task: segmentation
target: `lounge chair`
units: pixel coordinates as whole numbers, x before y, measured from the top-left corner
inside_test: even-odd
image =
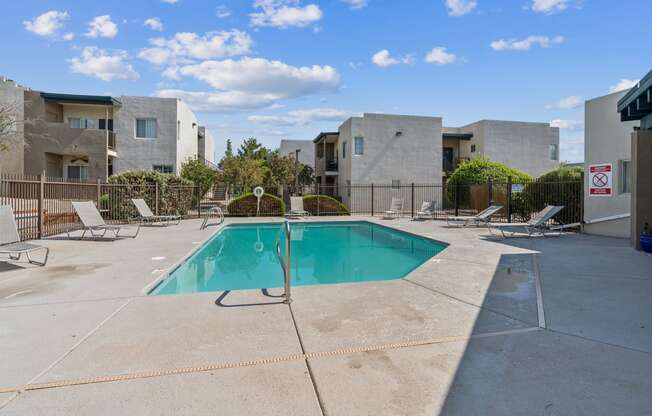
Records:
[[[436,205],[434,201],[424,201],[420,209],[416,214],[415,219],[417,219],[434,218],[436,210]]]
[[[139,218],[142,223],[165,223],[166,226],[175,221],[177,226],[180,223],[181,217],[180,215],[155,215],[144,200],[145,199],[132,199],[132,202],[135,206],[139,214]]]
[[[491,217],[503,209],[503,206],[499,204],[490,205],[490,206],[484,210],[473,216],[447,216],[446,219],[448,225],[454,224],[460,226],[468,226],[469,224],[473,224],[480,227],[480,224],[487,225]]]
[[[290,197],[290,206],[291,204],[290,211],[284,216],[289,217],[297,217],[310,216],[309,212],[305,211],[303,203],[303,197]]]
[[[25,254],[30,264],[45,266],[47,262],[49,254],[49,248],[34,244],[21,242],[14,216],[13,210],[10,206],[4,205],[0,207],[0,254],[8,254],[11,260],[20,260],[21,255]],[[30,253],[43,249],[46,253],[42,262],[35,261],[30,257]]]
[[[562,210],[565,206],[559,206],[549,205],[536,214],[527,223],[504,223],[498,224],[486,223],[491,234],[494,234],[492,229],[500,231],[503,237],[507,237],[506,232],[510,233],[511,237],[517,233],[527,234],[528,237],[539,234],[545,237],[547,231],[557,231],[565,229],[563,225],[555,226],[550,226],[546,223],[550,220]]]
[[[403,207],[403,201],[405,201],[401,198],[397,198],[393,197],[391,201],[390,207],[388,211],[385,211],[385,213],[383,218],[386,219],[398,218],[401,215]]]
[[[116,225],[110,225],[106,223],[92,201],[76,201],[72,203],[73,207],[79,218],[83,226],[83,232],[80,239],[83,239],[87,231],[90,232],[93,238],[104,237],[109,230],[114,234],[114,240],[120,237],[124,237],[119,233],[123,227]],[[135,238],[137,236],[140,229],[140,222],[136,232],[134,235],[126,236],[125,237]],[[70,231],[66,231],[69,238],[71,238]]]

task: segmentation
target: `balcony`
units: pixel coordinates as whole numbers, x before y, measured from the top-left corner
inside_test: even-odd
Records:
[[[338,171],[338,162],[335,158],[331,160],[326,160],[325,165],[325,172],[330,173],[334,172],[337,173]]]
[[[108,137],[108,141],[107,146],[109,150],[114,151],[116,150],[116,134],[113,132],[109,132]]]

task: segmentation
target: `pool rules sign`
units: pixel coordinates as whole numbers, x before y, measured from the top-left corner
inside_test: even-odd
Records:
[[[610,197],[613,195],[612,176],[613,169],[612,168],[612,164],[597,164],[595,165],[589,165],[589,192],[590,196],[601,197]]]

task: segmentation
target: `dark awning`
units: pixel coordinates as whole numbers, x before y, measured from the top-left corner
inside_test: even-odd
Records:
[[[322,138],[330,136],[339,136],[339,132],[321,132],[313,141],[313,143],[318,143]]]
[[[652,71],[650,71],[643,79],[624,96],[618,101],[618,111],[621,116],[621,121],[629,121],[640,120],[648,115],[652,114]]]
[[[41,96],[47,101],[52,101],[64,104],[85,104],[94,105],[117,106],[121,105],[120,101],[110,96],[77,95],[71,94],[47,93],[42,91]]]
[[[443,133],[442,135],[443,139],[465,140],[470,140],[474,137],[472,133]]]

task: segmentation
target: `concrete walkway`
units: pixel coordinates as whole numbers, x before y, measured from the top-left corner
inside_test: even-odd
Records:
[[[52,253],[47,268],[0,261],[0,414],[16,415],[119,414],[166,415],[190,414],[225,415],[505,415],[652,415],[652,256],[632,251],[623,240],[577,235],[543,239],[494,239],[483,229],[450,229],[440,222],[399,219],[382,224],[450,243],[447,249],[401,280],[353,284],[295,287],[291,307],[259,291],[234,291],[216,302],[221,293],[162,296],[147,296],[143,290],[218,230],[218,226],[200,232],[197,219],[171,228],[145,227],[136,240],[102,241],[45,240]],[[228,223],[254,221],[250,219],[228,219]]]

